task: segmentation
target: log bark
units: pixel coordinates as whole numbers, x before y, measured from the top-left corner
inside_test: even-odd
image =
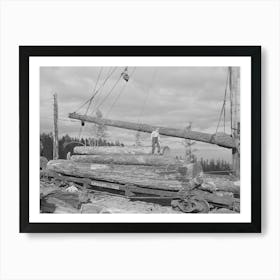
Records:
[[[203,178],[203,182],[199,188],[202,190],[204,190],[212,192],[218,191],[229,192],[240,195],[240,187],[239,185],[235,185],[234,182],[231,181],[227,179],[215,178]]]
[[[170,190],[179,190],[182,188],[182,184],[193,178],[199,169],[195,164],[190,164],[186,166],[175,167],[165,166],[154,166],[120,165],[94,164],[77,162],[66,160],[56,160],[48,162],[47,170],[53,171],[65,175],[92,179],[96,180],[122,184],[127,186],[127,184],[150,188]]]
[[[151,154],[152,150],[152,147],[147,147],[127,146],[123,147],[115,146],[76,146],[74,149],[74,154],[83,155],[144,155]],[[168,150],[167,148],[163,147],[162,150],[163,153]]]
[[[103,154],[105,155],[73,155],[70,159],[76,162],[92,163],[105,164],[113,164],[134,165],[138,165],[157,166],[178,165],[182,165],[186,164],[185,161],[170,157],[166,157],[155,155],[132,155],[134,154],[128,155],[124,154],[120,155],[117,154],[113,155],[107,155]]]
[[[162,135],[180,138],[187,139],[209,143],[218,145],[227,148],[234,148],[236,147],[235,143],[233,139],[230,135],[226,134],[216,134],[218,135],[206,133],[193,131],[187,131],[183,129],[179,129],[173,128],[152,126],[147,124],[139,124],[130,122],[115,120],[106,119],[74,113],[70,113],[68,118],[89,122],[96,123],[96,124],[122,128],[130,130],[145,132],[150,133],[159,127],[159,133]]]

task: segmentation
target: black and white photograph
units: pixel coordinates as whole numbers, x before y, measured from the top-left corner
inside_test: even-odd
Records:
[[[221,213],[240,214],[240,146],[240,67],[213,67],[209,66],[187,67],[177,67],[102,66],[98,67],[40,67],[40,212],[57,214],[66,213],[96,213],[100,214],[131,213],[140,213],[144,214],[163,213],[178,214]]]
[[[20,50],[21,114],[21,157],[23,161],[29,160],[29,165],[21,164],[21,224],[23,229],[27,224],[39,231],[118,232],[169,232],[224,231],[228,232],[243,231],[259,231],[259,210],[260,204],[259,181],[256,172],[260,156],[259,104],[260,46],[246,47],[159,47],[155,46],[131,47],[91,47],[21,46]]]

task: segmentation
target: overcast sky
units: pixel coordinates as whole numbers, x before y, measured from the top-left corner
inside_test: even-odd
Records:
[[[52,96],[55,91],[58,95],[59,117],[59,136],[67,133],[72,136],[78,136],[81,123],[68,120],[68,113],[76,111],[80,105],[91,97],[96,86],[97,90],[105,81],[106,77],[114,70],[113,74],[106,82],[104,87],[100,90],[89,109],[88,114],[94,114],[97,107],[102,111],[103,117],[169,127],[184,128],[191,121],[193,130],[215,133],[224,96],[227,76],[227,68],[223,67],[128,67],[128,73],[130,77],[128,83],[119,78],[125,67],[40,67],[40,118],[41,132],[52,132]],[[214,145],[197,143],[195,147],[199,156],[212,157],[219,157],[230,160],[231,150],[220,148]],[[118,140],[127,144],[132,144],[135,140],[135,132],[116,128],[108,128],[109,139]],[[162,145],[168,145],[176,150],[182,148],[181,139],[167,137],[161,139]],[[86,124],[82,136],[92,136],[92,124]],[[143,133],[143,144],[149,144],[149,135]],[[227,106],[226,127],[229,128],[229,110]],[[77,113],[85,113],[87,106],[83,106]],[[114,89],[110,92],[114,85]],[[227,129],[227,133],[231,132]]]

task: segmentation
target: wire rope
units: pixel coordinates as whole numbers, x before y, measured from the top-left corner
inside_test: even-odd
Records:
[[[113,102],[111,106],[107,112],[105,116],[106,117],[107,117],[115,105],[119,99],[121,95],[122,95],[125,90],[127,86],[128,82],[126,82],[120,90],[118,94]],[[136,68],[135,66],[131,73],[129,77],[131,78],[129,78],[130,80],[136,70]]]
[[[217,134],[220,124],[221,120],[222,120],[222,116],[224,116],[224,133],[225,131],[225,111],[226,107],[225,109],[226,103],[227,91],[229,79],[230,77],[229,72],[227,73],[226,84],[225,89],[223,102],[222,109],[221,108],[219,119],[216,130],[215,135]]]
[[[100,109],[100,108],[104,103],[107,99],[112,93],[115,88],[121,79],[122,77],[121,75],[116,81],[114,85],[113,85],[111,89],[107,94],[101,101],[97,106],[96,109],[96,111]]]
[[[117,67],[115,67],[107,77],[104,81],[102,85],[94,92],[92,96],[88,99],[80,106],[73,112],[76,112],[80,110],[80,109],[84,107],[87,103],[92,101],[93,99],[97,94],[100,90],[102,88],[103,88],[108,80],[112,75],[115,71]]]

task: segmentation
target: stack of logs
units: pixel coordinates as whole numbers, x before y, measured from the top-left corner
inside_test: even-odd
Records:
[[[191,213],[224,212],[231,213],[239,212],[239,196],[240,190],[238,185],[231,180],[221,179],[215,180],[204,175],[200,163],[187,163],[183,160],[172,157],[170,153],[151,155],[151,147],[84,147],[80,146],[74,148],[74,154],[70,160],[54,160],[47,163],[47,171],[55,177],[71,182],[81,184],[88,189],[107,192],[117,193],[125,196],[132,200],[141,200],[160,203],[168,203],[174,208],[183,212]],[[166,147],[163,151],[170,151]]]

